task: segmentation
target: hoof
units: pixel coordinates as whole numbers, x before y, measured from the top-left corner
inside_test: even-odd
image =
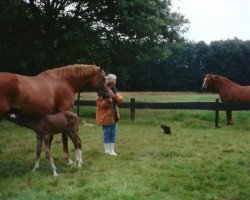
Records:
[[[81,167],[81,163],[79,163],[76,165],[80,168]]]
[[[72,165],[73,163],[74,162],[70,159],[65,163],[68,165]]]
[[[58,173],[54,173],[53,176],[58,176]]]
[[[34,172],[38,169],[40,168],[36,166],[31,170]]]
[[[82,160],[78,161],[80,160],[76,160],[75,163],[77,166],[77,167],[81,167],[83,162]]]

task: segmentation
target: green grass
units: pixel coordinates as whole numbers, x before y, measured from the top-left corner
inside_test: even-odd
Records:
[[[63,160],[62,145],[60,135],[55,136],[52,146],[52,153],[59,173],[59,177],[53,177],[49,164],[45,159],[43,151],[41,162],[41,168],[35,172],[31,171],[35,162],[35,135],[29,130],[11,124],[5,121],[1,122],[0,147],[0,199],[80,199],[100,199],[109,200],[116,199],[129,200],[148,199],[191,200],[195,199],[208,200],[250,200],[250,112],[233,112],[234,125],[230,127],[225,126],[225,114],[220,112],[220,128],[214,128],[214,112],[206,111],[174,110],[154,110],[150,109],[136,110],[135,122],[130,120],[130,114],[128,109],[121,109],[122,118],[119,124],[119,130],[117,140],[116,151],[119,155],[115,157],[104,155],[101,127],[95,125],[95,111],[94,107],[81,108],[81,115],[85,116],[79,120],[79,134],[83,143],[84,166],[80,168],[66,165]],[[156,98],[158,102],[173,101],[207,101],[215,101],[215,94],[170,93],[168,97],[159,93],[155,94],[137,93],[136,99],[153,102]],[[171,126],[172,135],[165,135],[160,127],[161,123]],[[83,126],[82,119],[94,125],[93,127]],[[73,146],[70,141],[70,152],[73,159],[74,157]],[[129,94],[125,93],[126,99],[129,99]]]

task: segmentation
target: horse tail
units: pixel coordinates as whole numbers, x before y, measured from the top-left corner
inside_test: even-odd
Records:
[[[0,118],[3,118],[10,110],[14,105],[19,95],[19,87],[18,89],[19,82],[18,75],[9,73],[0,73]]]

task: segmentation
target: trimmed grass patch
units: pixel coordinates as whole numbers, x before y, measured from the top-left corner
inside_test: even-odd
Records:
[[[35,172],[31,171],[35,162],[35,134],[27,129],[16,126],[6,121],[1,121],[0,148],[0,199],[29,199],[107,199],[129,199],[153,199],[186,200],[201,199],[216,200],[220,199],[239,200],[246,200],[250,199],[250,116],[249,112],[234,112],[234,125],[230,127],[225,126],[225,113],[220,113],[220,122],[221,128],[214,128],[214,113],[209,111],[171,110],[136,110],[136,118],[134,122],[130,120],[129,110],[122,109],[122,119],[119,124],[116,150],[119,155],[115,157],[108,156],[103,153],[103,135],[100,127],[95,124],[95,107],[88,107],[80,109],[87,123],[93,123],[93,127],[83,126],[80,118],[79,123],[79,134],[83,144],[83,152],[84,164],[81,169],[74,166],[68,166],[64,163],[61,139],[60,135],[55,135],[52,146],[52,153],[59,173],[59,177],[53,177],[49,163],[45,160],[43,151],[40,169]],[[161,123],[171,127],[172,135],[166,135],[160,127]],[[74,158],[74,147],[69,141],[70,156]],[[187,94],[183,93],[185,97],[178,93],[181,102],[186,99]],[[196,95],[201,99],[205,97]],[[193,98],[189,95],[188,99]]]

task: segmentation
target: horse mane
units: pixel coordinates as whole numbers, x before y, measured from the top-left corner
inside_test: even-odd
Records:
[[[74,65],[70,65],[63,67],[47,70],[39,74],[40,75],[47,75],[51,76],[55,78],[61,78],[78,77],[89,77],[95,74],[97,66],[93,65],[75,64]]]
[[[238,86],[238,84],[230,80],[229,79],[222,76],[216,75],[214,75],[214,78],[217,79],[221,79],[225,82],[229,84],[237,84]]]

